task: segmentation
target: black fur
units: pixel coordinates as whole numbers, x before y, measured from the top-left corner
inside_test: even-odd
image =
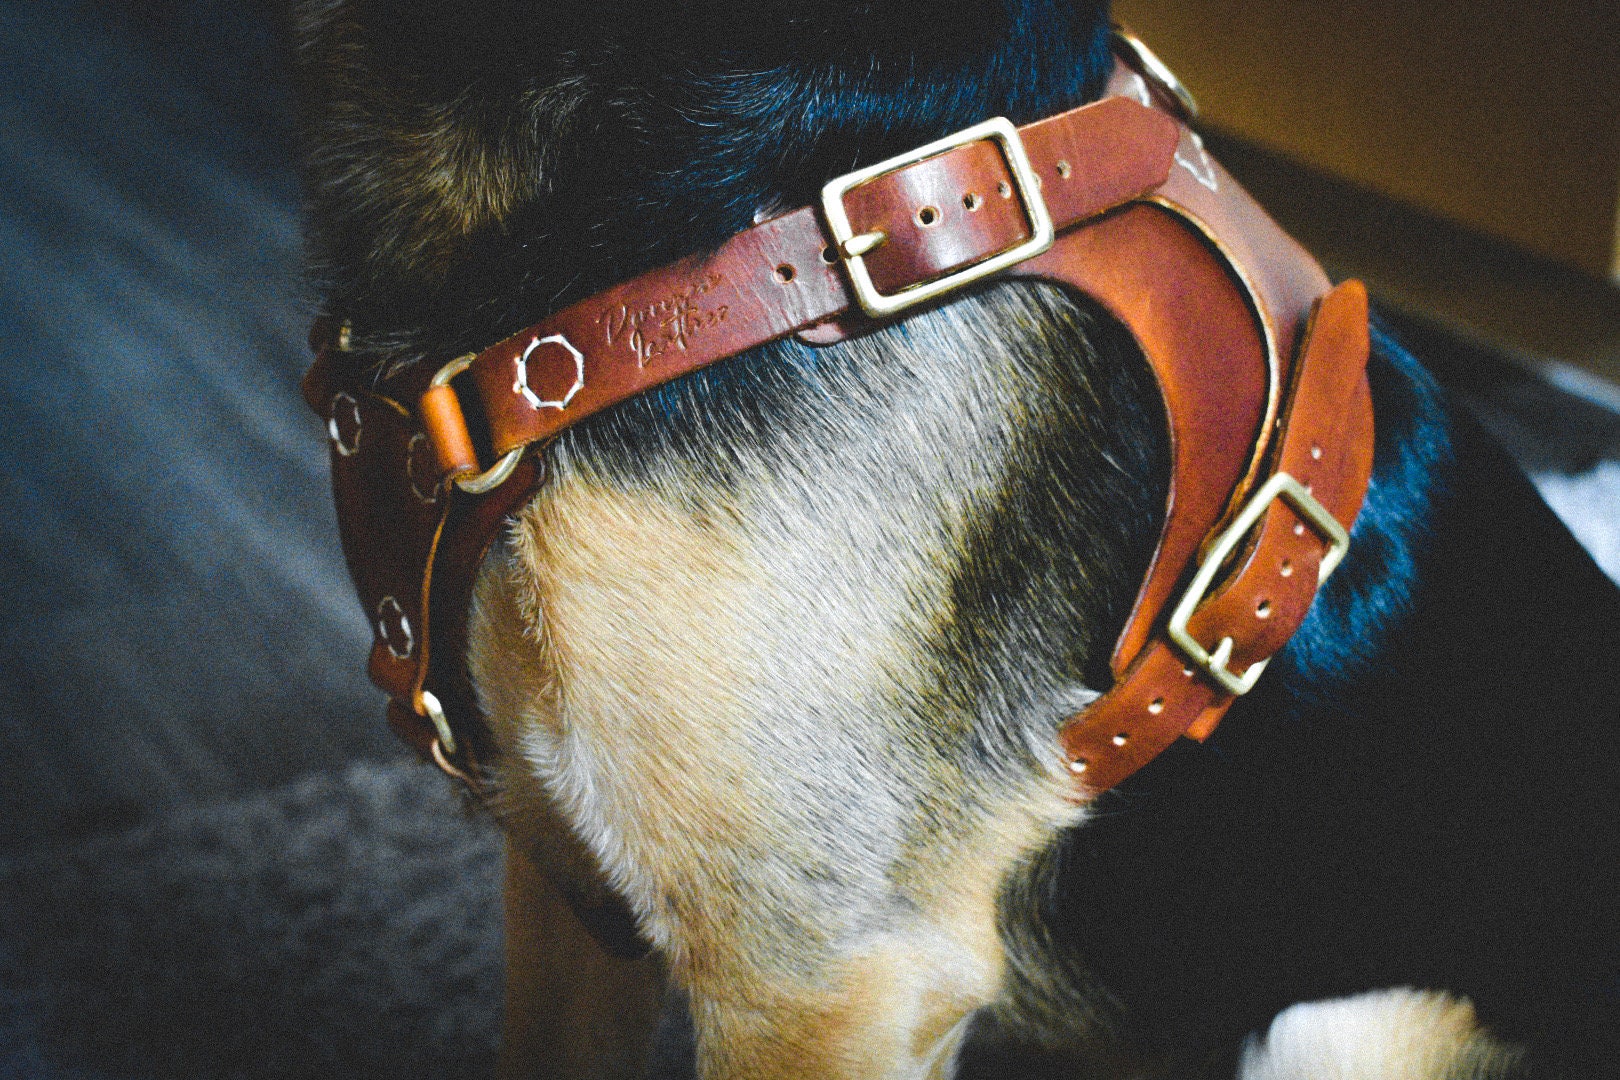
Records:
[[[1046,917],[1109,989],[1135,1038],[1163,1053],[1191,1059],[1260,1027],[1287,1004],[1391,985],[1444,989],[1473,999],[1484,1022],[1503,1038],[1533,1046],[1529,1075],[1610,1076],[1620,1053],[1620,763],[1620,596],[1517,471],[1387,332],[1379,332],[1371,368],[1379,428],[1374,480],[1345,564],[1324,589],[1304,627],[1206,746],[1182,744],[1103,799],[1097,819],[1069,836],[1050,878]]]
[[[970,20],[949,0],[890,5],[846,0],[806,7],[779,0],[658,5],[359,2],[309,5],[337,15],[306,19],[303,99],[322,103],[307,117],[313,260],[331,306],[355,321],[363,344],[442,350],[481,346],[610,284],[716,244],[751,224],[757,211],[810,203],[826,179],[1002,112],[1021,124],[1099,95],[1107,71],[1107,21],[1101,4],[1024,0],[978,9]],[[441,206],[423,158],[469,173],[459,204],[496,200],[492,189],[511,189],[511,212],[462,230],[463,206]],[[508,161],[514,180],[503,185],[475,166]]]
[[[985,1018],[968,1073],[998,1075],[1014,1059],[1036,1076],[1040,1043],[1059,1051],[1073,1029],[1108,1029],[1146,1057],[1192,1071],[1229,1069],[1240,1041],[1290,1003],[1397,985],[1446,990],[1471,998],[1496,1034],[1534,1046],[1528,1076],[1610,1076],[1620,1047],[1620,596],[1521,478],[1387,332],[1378,332],[1371,367],[1379,438],[1373,484],[1347,561],[1325,588],[1305,626],[1206,746],[1180,745],[1100,802],[1094,820],[1065,838],[1030,880],[1008,885],[1008,937],[1051,938],[1050,986],[1025,988],[1029,999],[1072,991],[1098,1011],[1086,1021],[1057,1015],[1043,1031]],[[450,355],[491,342],[609,284],[722,241],[770,209],[810,203],[825,179],[998,113],[1022,123],[1095,98],[1105,76],[1107,19],[1103,4],[1007,0],[1002,5],[746,2],[641,6],[356,1],[311,5],[304,71],[311,111],[313,248],[331,308],[355,320],[360,352],[374,360]],[[1055,378],[1085,400],[1072,432],[1046,431],[969,546],[955,589],[959,613],[934,648],[960,665],[950,682],[965,697],[988,694],[983,626],[1086,625],[1043,662],[1096,686],[1106,682],[1106,655],[1144,564],[1164,495],[1164,439],[1154,390],[1131,344],[1090,310],[1054,300],[1042,318],[1056,340],[1088,339],[1095,361]],[[792,341],[741,356],[591,421],[569,437],[579,454],[630,475],[661,461],[695,460],[723,487],[727,447],[791,441],[822,381],[862,377]],[[1076,592],[1050,538],[1110,558],[1096,585]],[[994,761],[1008,740],[980,731],[975,754]],[[435,167],[464,173],[455,191],[434,189]],[[1045,925],[1030,929],[1017,909],[1033,895]],[[1055,651],[1040,634],[1027,651]]]

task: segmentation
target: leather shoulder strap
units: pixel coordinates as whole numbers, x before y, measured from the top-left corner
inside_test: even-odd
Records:
[[[589,297],[481,352],[468,363],[466,377],[490,426],[496,456],[548,438],[591,414],[707,365],[788,334],[861,314],[842,263],[846,260],[815,208],[804,208],[758,225],[704,256],[695,256]],[[969,268],[1031,237],[1030,214],[1015,193],[1016,180],[1008,157],[991,141],[982,139],[884,174],[852,190],[844,203],[854,234],[884,238],[861,257],[876,288],[887,295]],[[1156,190],[1167,180],[1179,134],[1174,120],[1135,102],[1112,97],[1033,125],[1019,132],[1056,230],[1062,231]],[[455,454],[469,445],[434,430],[449,476],[477,471],[479,462]],[[448,385],[434,396],[452,396]]]

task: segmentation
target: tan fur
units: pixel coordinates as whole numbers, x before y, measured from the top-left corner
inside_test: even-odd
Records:
[[[1239,1070],[1239,1080],[1488,1080],[1508,1076],[1522,1058],[1522,1052],[1497,1041],[1479,1026],[1471,1003],[1441,993],[1399,989],[1294,1006],[1277,1016],[1263,1042],[1256,1040],[1247,1045]]]
[[[505,752],[505,801],[554,800],[633,906],[691,1001],[704,1077],[943,1077],[969,1014],[1000,992],[1005,963],[996,917],[997,892],[1011,870],[1075,817],[1054,769],[1033,770],[1020,782],[970,785],[926,745],[909,745],[894,703],[931,679],[915,644],[945,604],[946,578],[936,552],[829,528],[816,497],[862,498],[862,482],[845,461],[792,496],[764,486],[725,492],[726,513],[671,485],[633,485],[596,478],[558,452],[553,476],[480,580],[471,667]],[[888,770],[933,777],[920,804],[899,802],[883,782]],[[891,500],[867,515],[875,530],[912,509]],[[778,542],[776,529],[800,531],[796,544]]]

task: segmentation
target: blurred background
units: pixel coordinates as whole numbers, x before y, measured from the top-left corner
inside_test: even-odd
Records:
[[[9,764],[0,803],[0,1077],[146,1078],[489,1075],[500,1019],[500,846],[490,826],[393,739],[362,668],[370,637],[337,548],[322,427],[296,395],[313,301],[300,276],[299,196],[283,41],[270,4],[27,0],[0,5],[0,342],[4,350],[0,629],[0,725]]]
[[[500,841],[441,780],[392,741],[361,669],[369,634],[346,581],[329,504],[323,431],[296,396],[312,299],[299,275],[299,201],[283,40],[272,4],[216,5],[193,0],[17,0],[0,6],[0,340],[4,353],[0,541],[0,727],[10,764],[0,804],[0,1075],[51,1078],[488,1076],[500,1008]],[[1610,4],[1336,4],[1129,0],[1118,9],[1202,99],[1211,147],[1338,276],[1361,275],[1416,350],[1506,444],[1613,577],[1620,573],[1620,292],[1616,287],[1616,203],[1620,193],[1620,26]]]

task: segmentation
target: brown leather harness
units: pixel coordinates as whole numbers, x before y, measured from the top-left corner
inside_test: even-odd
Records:
[[[1166,519],[1151,566],[1112,657],[1114,687],[1063,726],[1059,739],[1081,800],[1113,787],[1184,735],[1203,740],[1303,621],[1319,584],[1342,558],[1371,473],[1373,417],[1365,370],[1368,347],[1367,295],[1358,281],[1332,287],[1321,270],[1202,148],[1181,87],[1135,40],[1127,38],[1104,100],[1019,128],[997,119],[827,184],[822,203],[761,222],[713,251],[652,271],[556,312],[505,340],[432,371],[420,364],[358,372],[336,319],[317,321],[305,398],[328,422],[336,503],[348,565],[376,632],[368,671],[390,697],[389,721],[412,745],[473,786],[488,740],[464,668],[466,617],[474,578],[488,547],[543,480],[542,454],[531,451],[590,415],[699,368],[792,333],[818,345],[862,332],[987,276],[1053,281],[1094,299],[1133,334],[1161,387],[1170,433],[1171,475]],[[494,465],[481,463],[462,402],[472,401],[493,445]]]

